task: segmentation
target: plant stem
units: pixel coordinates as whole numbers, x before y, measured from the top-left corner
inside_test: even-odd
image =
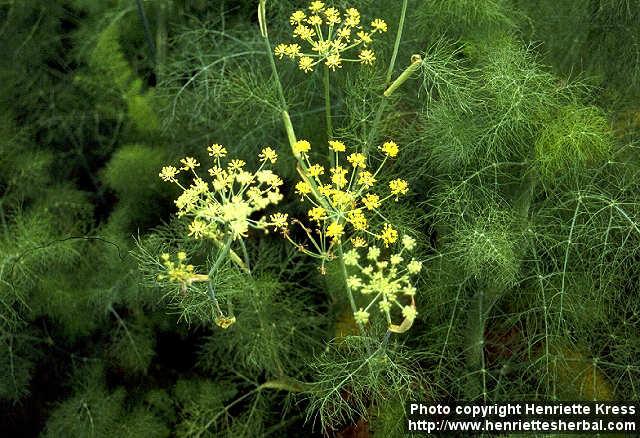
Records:
[[[297,140],[296,138],[294,129],[289,115],[287,111],[286,110],[282,112],[282,117],[285,128],[287,135],[287,137],[291,147],[295,144]]]
[[[215,291],[213,285],[213,276],[224,260],[229,253],[230,248],[233,238],[232,236],[228,236],[223,247],[221,249],[216,260],[213,265],[210,269],[208,275],[209,280],[208,287],[209,292],[212,299],[219,313],[222,314],[218,301],[215,295]]]
[[[266,23],[261,22],[261,30],[266,48],[273,76],[275,77],[276,86],[282,110],[286,112],[288,108],[283,89],[275,61],[275,60],[266,28]],[[262,27],[264,25],[264,30]]]
[[[386,85],[390,82],[398,53],[402,35],[408,2],[408,0],[403,0],[400,18],[398,26],[394,45],[394,49],[392,55],[387,73],[386,80]]]
[[[271,380],[266,382],[262,384],[258,387],[259,390],[266,389],[271,389],[282,390],[294,393],[304,392],[304,386],[303,384],[292,379],[285,378],[287,379],[283,379]]]
[[[250,264],[249,256],[244,242],[241,238],[240,240],[240,244],[244,259],[245,264],[249,275],[251,275],[251,271]]]
[[[142,361],[142,358],[139,352],[135,342],[129,330],[128,329],[126,324],[111,304],[109,304],[108,309],[115,317],[123,329],[133,348],[133,350],[138,359]]]
[[[337,254],[341,269],[347,294],[352,311],[355,316],[357,309],[354,297],[350,287],[347,282],[348,274],[344,260],[344,255],[342,245],[341,243],[337,245]],[[364,333],[364,325],[358,321],[358,326],[361,333]]]
[[[166,60],[167,42],[167,24],[166,15],[167,5],[166,1],[163,0],[157,3],[157,19],[156,42],[156,56],[155,60],[156,68],[156,75],[160,76]]]
[[[147,18],[142,4],[142,0],[136,0],[137,10],[140,19],[143,25],[144,33],[147,44],[149,48],[151,58],[155,64],[156,58],[156,50],[154,42],[151,33],[149,23]]]
[[[330,85],[329,68],[325,65],[323,69],[323,82],[324,90],[325,110],[326,126],[327,140],[333,140],[333,132],[332,119],[331,108]]]
[[[420,55],[413,55],[412,58],[411,63],[388,87],[383,94],[384,97],[388,97],[405,82],[409,79],[414,72],[419,68],[422,62],[422,59]]]
[[[326,129],[327,141],[333,140],[333,135],[332,114],[331,107],[330,84],[329,69],[325,64],[323,71],[323,83],[324,93],[325,109]],[[335,157],[333,153],[329,153],[331,166],[335,166]]]
[[[234,250],[230,249],[227,249],[230,260],[234,262],[240,269],[248,273],[248,268]],[[224,246],[225,245],[216,239],[212,239],[215,245],[221,250]]]
[[[290,145],[293,152],[293,146],[296,142],[295,132],[287,109],[287,104],[269,40],[266,22],[265,0],[260,0],[258,11],[258,15],[261,33],[263,37],[268,54],[273,76],[275,77],[277,90],[280,102],[282,106],[282,116]],[[325,105],[325,109],[327,132],[328,139],[332,138],[332,130],[329,74],[328,67],[325,66],[324,77]],[[353,312],[357,311],[354,298],[350,288],[347,283],[347,271],[344,262],[342,244],[340,243],[337,250],[339,262],[340,263],[350,304]],[[326,206],[326,202],[322,196],[318,193],[316,183],[311,179],[307,179],[316,197],[322,205]],[[302,157],[294,152],[294,155],[298,162],[298,165],[305,171],[307,167]],[[364,325],[358,324],[361,333],[364,333]],[[305,172],[300,172],[304,178]],[[404,22],[404,16],[401,21]],[[394,67],[391,64],[390,69]],[[333,162],[333,154],[331,157]]]
[[[392,55],[387,72],[385,84],[385,89],[391,81],[396,60],[403,31],[404,24],[408,2],[408,0],[403,0],[400,18],[398,26]],[[367,140],[364,147],[363,153],[367,155],[375,138],[376,132],[387,104],[386,96],[383,95],[377,110],[376,115]]]

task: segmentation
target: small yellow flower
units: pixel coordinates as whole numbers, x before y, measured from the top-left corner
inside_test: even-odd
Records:
[[[347,180],[346,175],[348,171],[341,166],[336,166],[335,168],[331,168],[330,170],[332,174],[331,180],[336,186],[339,189],[343,187],[347,184]]]
[[[285,214],[281,213],[275,213],[270,216],[271,225],[277,230],[278,229],[286,229],[288,222],[288,216],[285,212]]]
[[[356,248],[361,248],[366,246],[366,241],[360,236],[356,236],[351,239],[351,242],[355,249]]]
[[[385,243],[385,246],[389,246],[389,244],[391,244],[397,241],[398,236],[398,232],[392,226],[388,224],[384,224],[383,230],[380,236],[381,240]]]
[[[259,155],[260,161],[264,162],[268,161],[272,163],[272,164],[276,163],[278,156],[276,152],[270,147],[264,147]]]
[[[416,260],[412,260],[407,266],[407,271],[411,274],[416,274],[420,272],[422,268],[422,262]]]
[[[370,44],[372,42],[372,38],[371,38],[369,33],[368,32],[360,31],[357,34],[358,37],[360,41],[362,41],[366,46],[366,44]]]
[[[275,47],[274,52],[275,56],[279,59],[283,59],[286,53],[289,46],[286,44],[280,43],[282,44],[279,44]]]
[[[294,153],[299,154],[304,154],[309,152],[311,147],[310,143],[306,140],[298,140],[293,146]]]
[[[306,14],[303,11],[299,10],[293,13],[290,17],[289,21],[292,26],[298,24],[299,24],[306,18]]]
[[[371,187],[375,184],[376,180],[373,174],[372,174],[368,171],[361,171],[358,176],[358,184],[362,185],[363,187],[367,189]]]
[[[354,266],[358,265],[359,257],[359,255],[356,249],[352,249],[344,253],[343,258],[344,264],[347,266]]]
[[[198,238],[203,237],[206,231],[206,225],[203,221],[194,220],[188,227],[189,231],[188,235],[193,237],[197,239]]]
[[[328,51],[329,50],[331,46],[331,42],[329,41],[314,41],[312,45],[312,50],[320,53],[324,53]]]
[[[395,265],[394,266],[399,264],[403,261],[403,257],[399,254],[395,254],[391,256],[389,261],[391,265]]]
[[[228,164],[228,168],[232,171],[238,171],[242,169],[246,164],[246,162],[242,160],[238,159],[234,159]]]
[[[407,319],[412,321],[413,320],[414,320],[418,313],[415,308],[414,306],[404,306],[402,311],[402,315]]]
[[[310,176],[314,177],[318,177],[321,175],[323,175],[325,170],[324,167],[318,164],[314,164],[308,168],[308,172]]]
[[[219,316],[214,319],[215,324],[221,328],[223,329],[227,329],[228,328],[236,322],[236,317],[234,316],[229,317],[225,316]]]
[[[326,18],[327,24],[332,25],[339,24],[341,20],[339,12],[336,8],[332,7],[326,9],[324,13]]]
[[[385,21],[381,19],[376,19],[371,22],[371,26],[372,26],[374,32],[378,32],[383,33],[387,31],[387,25]]]
[[[369,320],[370,314],[366,311],[361,308],[357,311],[354,314],[354,318],[356,323],[361,324],[367,324]]]
[[[344,27],[339,30],[337,34],[339,39],[343,39],[349,41],[352,31],[350,27]],[[339,40],[334,41],[334,46],[337,50],[341,50],[340,47],[335,45],[336,44],[343,44],[339,42]]]
[[[304,71],[306,73],[313,71],[313,59],[307,56],[304,56],[299,59],[299,69]]]
[[[183,170],[191,170],[201,165],[193,158],[191,157],[187,157],[179,161],[183,164],[182,169]]]
[[[380,254],[380,249],[376,246],[372,246],[368,248],[367,259],[374,261],[376,261],[378,258]]]
[[[343,152],[347,149],[344,143],[340,141],[329,141],[329,148],[336,152]]]
[[[311,220],[318,221],[318,222],[325,218],[326,212],[325,208],[319,207],[314,207],[308,211],[308,215]]]
[[[339,209],[343,210],[344,209],[351,204],[352,204],[353,198],[352,194],[350,192],[346,192],[341,190],[332,190],[332,201],[333,205]]]
[[[414,238],[408,235],[404,235],[402,238],[402,243],[405,249],[409,250],[407,251],[412,251],[415,247],[416,246],[416,242]]]
[[[391,181],[390,180],[389,187],[390,189],[392,194],[396,195],[396,199],[399,194],[406,194],[408,191],[408,182],[402,179],[396,179]]]
[[[343,225],[342,225],[337,222],[332,222],[327,228],[326,233],[327,237],[331,237],[333,240],[337,240],[342,236],[344,232],[344,228]]]
[[[299,181],[296,185],[295,189],[296,193],[302,196],[303,197],[308,194],[311,193],[311,187],[307,182],[303,181]]]
[[[301,47],[297,44],[289,44],[291,45],[287,45],[285,49],[285,53],[288,57],[292,59],[300,55],[301,53]]]
[[[308,40],[315,36],[315,31],[311,28],[305,25],[301,24],[294,29],[293,35],[298,37],[303,40]]]
[[[364,215],[361,210],[351,210],[347,215],[348,220],[352,225],[355,230],[361,231],[366,229],[368,225],[367,219]]]
[[[361,63],[367,65],[372,65],[376,59],[375,55],[373,51],[369,49],[364,49],[358,54]]]
[[[383,144],[380,148],[383,153],[392,158],[396,157],[399,151],[398,145],[394,142],[392,141],[388,141]]]
[[[319,193],[323,196],[328,197],[332,194],[333,190],[333,188],[329,185],[319,185],[318,188]]]
[[[359,153],[352,153],[347,157],[347,161],[355,168],[359,168],[363,169],[366,168],[366,158],[363,154]]]
[[[307,23],[313,26],[318,26],[322,25],[323,22],[321,17],[318,15],[312,15],[307,19]]]
[[[324,3],[321,1],[312,1],[308,9],[315,13],[321,11],[324,7]]]
[[[212,156],[216,158],[222,158],[226,156],[227,152],[226,148],[223,146],[219,144],[213,144],[207,148],[208,151],[210,156]]]
[[[355,8],[350,8],[346,10],[345,25],[351,27],[355,27],[359,25],[360,23],[360,15],[359,11]]]
[[[411,285],[406,285],[408,286],[405,286],[402,292],[404,295],[409,296],[415,296],[416,292],[417,291],[415,287]]]
[[[391,303],[388,301],[380,301],[378,304],[380,311],[384,313],[388,313],[389,312],[391,307]]]
[[[164,181],[176,181],[176,180],[175,176],[180,172],[178,169],[173,166],[164,166],[159,174],[160,178]]]
[[[347,48],[347,44],[343,42],[339,39],[335,40],[331,43],[332,50],[336,52],[341,52],[343,51]]]
[[[353,275],[347,278],[347,286],[351,288],[352,289],[358,289],[362,288],[363,284],[362,280],[357,276]]]
[[[365,196],[362,200],[363,203],[368,210],[373,210],[379,208],[381,204],[380,200],[378,195],[370,193]]]
[[[329,55],[326,59],[325,63],[329,69],[333,70],[334,72],[336,68],[340,68],[342,67],[341,62],[341,58],[339,54],[334,53],[334,54]]]

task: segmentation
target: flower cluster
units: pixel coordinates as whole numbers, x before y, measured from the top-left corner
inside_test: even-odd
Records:
[[[330,69],[334,71],[342,66],[342,61],[372,65],[376,59],[375,52],[369,47],[373,40],[373,34],[387,32],[387,25],[382,19],[374,19],[367,30],[362,24],[360,12],[355,8],[348,8],[342,14],[336,7],[326,7],[322,1],[312,1],[308,8],[308,13],[301,10],[295,11],[290,17],[290,23],[293,28],[293,36],[302,42],[307,43],[310,47],[310,51],[304,51],[298,43],[284,44],[278,44],[274,50],[275,55],[280,59],[287,57],[291,59],[298,59],[298,67],[305,72],[312,72],[315,66],[323,62]],[[358,49],[357,59],[351,59],[344,56],[346,52],[353,49]]]
[[[171,255],[167,253],[163,253],[161,256],[161,260],[162,264],[166,270],[165,273],[162,273],[157,276],[158,280],[165,280],[169,282],[179,284],[184,291],[189,285],[195,282],[208,281],[208,275],[196,274],[194,271],[194,266],[190,264],[185,264],[187,256],[185,252],[179,251],[176,256],[176,260],[172,261]]]
[[[228,155],[226,148],[218,143],[208,147],[209,156],[213,157],[214,165],[207,170],[212,182],[204,181],[195,171],[201,164],[189,156],[181,160],[182,167],[164,166],[159,175],[164,181],[176,183],[184,192],[174,201],[179,210],[177,216],[187,216],[193,219],[189,226],[189,235],[195,238],[207,237],[218,240],[223,236],[229,236],[234,240],[246,236],[249,228],[266,230],[271,224],[264,217],[257,220],[250,218],[256,212],[262,210],[271,204],[276,204],[283,198],[279,188],[283,183],[282,179],[270,170],[264,168],[267,162],[273,164],[278,157],[275,151],[269,147],[263,148],[258,157],[261,163],[258,170],[252,173],[245,170],[246,163],[242,160],[236,159],[229,160],[225,167],[221,161]],[[191,173],[193,180],[189,187],[184,187],[177,178],[181,172]]]
[[[208,282],[210,279],[208,275],[200,274],[195,273],[195,269],[193,265],[186,263],[187,255],[185,252],[181,251],[176,254],[174,261],[169,253],[163,253],[160,258],[161,262],[165,269],[165,272],[158,275],[157,278],[160,281],[165,281],[178,284],[182,293],[186,293],[188,287],[192,284],[198,282]],[[213,320],[215,324],[223,329],[226,329],[235,323],[236,319],[234,315],[228,316],[224,315],[215,297],[213,299],[215,307],[216,316]]]
[[[347,284],[353,291],[358,291],[365,297],[370,300],[368,305],[355,312],[354,317],[357,323],[365,324],[369,321],[371,309],[375,306],[386,317],[390,330],[399,331],[408,329],[417,315],[414,297],[417,289],[411,283],[411,276],[418,274],[422,268],[422,263],[412,258],[408,263],[405,259],[405,252],[411,252],[415,247],[416,241],[406,234],[402,239],[402,248],[400,252],[393,254],[387,258],[382,258],[380,248],[373,246],[368,247],[366,255],[362,260],[358,249],[354,248],[344,254],[345,265],[355,268],[358,272],[348,277]],[[395,307],[402,315],[405,321],[400,325],[393,324],[391,313]],[[401,303],[402,298],[405,304]]]
[[[381,240],[386,247],[398,240],[398,232],[384,217],[379,209],[383,203],[392,198],[398,200],[399,195],[404,195],[409,191],[408,183],[402,179],[395,179],[388,184],[388,193],[384,196],[377,184],[377,176],[388,159],[397,157],[399,148],[395,142],[389,141],[380,146],[385,158],[375,171],[369,169],[365,155],[359,152],[347,153],[347,146],[341,141],[329,141],[328,146],[333,156],[334,166],[327,168],[320,164],[309,162],[310,143],[305,140],[299,140],[293,145],[294,153],[299,156],[301,165],[299,169],[302,178],[295,186],[295,191],[302,201],[309,204],[308,217],[312,226],[308,227],[297,221],[305,231],[314,249],[310,250],[293,242],[286,231],[286,221],[279,226],[285,230],[285,236],[305,253],[324,259],[332,259],[332,248],[334,244],[349,240],[354,247],[364,247],[369,237]],[[370,218],[374,215],[385,220],[381,232],[375,232],[370,229]],[[271,222],[276,222],[277,217],[271,216]]]

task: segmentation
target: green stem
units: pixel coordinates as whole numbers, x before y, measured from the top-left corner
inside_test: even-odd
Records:
[[[355,300],[352,292],[347,282],[348,274],[344,260],[344,255],[342,245],[341,243],[337,245],[337,253],[342,273],[347,294],[352,311],[354,315],[357,311]],[[364,325],[358,321],[358,326],[361,333],[364,333]]]
[[[418,55],[413,55],[411,64],[402,72],[394,82],[389,85],[387,89],[383,93],[384,97],[388,97],[405,82],[409,79],[414,72],[419,68],[422,62],[422,58]]]
[[[289,115],[287,111],[286,110],[282,112],[282,115],[283,121],[287,135],[287,137],[291,147],[295,144],[297,140],[293,126]]]
[[[408,4],[408,0],[403,0],[400,18],[395,40],[394,48],[387,73],[386,80],[387,85],[391,80],[396,60],[403,31],[404,23]]]
[[[244,263],[241,258],[237,255],[235,251],[231,249],[227,250],[230,260],[232,261],[242,270],[248,273],[248,268]],[[212,239],[215,245],[221,250],[224,246],[225,245],[216,239]]]
[[[261,30],[268,55],[269,60],[272,73],[275,78],[276,85],[277,91],[281,106],[282,106],[282,110],[286,112],[288,108],[283,89],[275,61],[272,49],[266,28],[266,22],[261,22]],[[264,13],[264,9],[263,3],[261,0],[260,4],[263,8],[259,13],[260,15]]]
[[[387,72],[385,86],[390,83],[398,53],[402,35],[408,2],[408,0],[403,0],[400,18],[396,34],[393,52],[392,55]],[[365,155],[367,155],[375,138],[376,132],[387,104],[386,96],[383,96],[377,109],[375,118],[363,151]]]
[[[325,64],[323,71],[324,101],[325,99],[325,110],[326,126],[327,140],[333,140],[333,131],[332,120],[331,107],[330,86],[329,69]],[[331,154],[332,158],[333,161],[333,154]]]
[[[264,383],[259,386],[259,390],[266,389],[271,389],[282,390],[294,393],[304,392],[304,384],[291,379],[286,378],[286,379],[271,380]]]
[[[213,276],[229,253],[229,252],[233,238],[232,236],[228,236],[226,240],[224,245],[219,252],[216,260],[213,265],[210,269],[208,275],[209,280],[208,285],[208,289],[211,297],[219,313],[222,314],[218,301],[215,295],[215,291],[213,285]]]
[[[134,352],[138,359],[142,360],[141,356],[139,352],[136,344],[129,330],[128,329],[126,324],[111,304],[109,304],[108,309],[115,317],[123,329],[126,335],[132,346]]]
[[[151,33],[149,23],[144,10],[141,0],[136,0],[137,10],[140,19],[143,25],[144,33],[147,44],[149,48],[151,58],[155,63],[156,57],[156,49]]]
[[[161,76],[162,70],[166,60],[167,40],[167,24],[166,15],[167,5],[166,1],[163,0],[157,3],[157,19],[156,42],[156,57],[155,61],[156,67],[156,74]]]
[[[245,264],[249,275],[251,275],[251,271],[250,264],[249,256],[244,242],[241,238],[240,240],[240,244],[244,259]]]
[[[266,25],[266,21],[265,0],[260,0],[258,11],[258,15],[261,33],[263,37],[273,77],[275,78],[277,92],[282,111],[282,117],[290,146],[293,151],[293,146],[296,142],[296,136],[288,111],[288,107],[287,103],[278,71],[270,42]],[[295,156],[299,163],[304,167],[304,163],[299,156]]]

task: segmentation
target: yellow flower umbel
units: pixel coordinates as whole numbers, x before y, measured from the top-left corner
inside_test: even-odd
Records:
[[[200,274],[194,273],[195,269],[193,265],[186,263],[187,259],[187,254],[181,251],[176,254],[175,261],[172,260],[172,256],[167,253],[163,253],[160,258],[162,265],[166,271],[157,276],[158,281],[164,281],[179,285],[182,294],[186,294],[188,289],[193,283],[200,282],[206,282],[210,281],[209,275]],[[215,324],[224,329],[229,327],[236,322],[235,316],[228,316],[224,315],[215,296],[212,297],[215,307],[216,316],[213,320]]]
[[[175,262],[173,261],[171,255],[167,253],[162,254],[160,258],[162,264],[165,269],[165,272],[158,275],[157,278],[160,281],[166,281],[170,283],[175,283],[181,286],[181,290],[186,291],[188,286],[195,282],[199,282],[208,281],[208,275],[195,274],[193,265],[185,263],[187,256],[185,252],[181,251],[177,253]]]
[[[386,247],[397,241],[398,233],[394,227],[388,223],[379,209],[387,200],[394,199],[409,190],[406,180],[400,191],[377,184],[377,176],[388,159],[397,156],[398,146],[390,141],[379,148],[384,152],[384,159],[375,171],[369,170],[366,156],[357,152],[349,152],[347,146],[341,141],[332,140],[328,142],[328,148],[333,155],[335,165],[327,169],[319,163],[312,163],[308,160],[312,145],[307,140],[299,140],[294,146],[294,151],[299,154],[301,165],[298,170],[302,178],[295,186],[295,191],[300,197],[301,201],[309,204],[308,215],[309,227],[297,220],[292,221],[301,226],[312,245],[306,246],[294,242],[285,227],[280,226],[286,238],[306,254],[325,260],[334,258],[333,248],[337,244],[348,241],[355,247],[365,246],[368,239],[379,239]],[[382,218],[386,222],[379,232],[372,231],[370,222],[373,217]],[[386,194],[376,193],[383,190]]]
[[[211,238],[219,241],[223,236],[235,240],[247,236],[249,228],[266,230],[272,223],[263,218],[257,220],[252,218],[253,214],[264,209],[271,204],[277,204],[282,198],[279,187],[283,184],[281,178],[270,170],[264,169],[267,162],[273,164],[277,159],[277,153],[270,147],[262,149],[258,157],[261,164],[258,170],[252,173],[245,170],[246,162],[233,158],[225,166],[222,161],[227,155],[226,147],[215,143],[207,149],[213,160],[213,166],[207,170],[211,181],[207,182],[195,172],[200,165],[194,158],[188,157],[181,160],[182,165],[180,169],[170,166],[163,167],[160,176],[163,180],[175,183],[184,191],[175,201],[179,216],[187,216],[193,219],[188,228],[189,236],[196,238]],[[191,173],[192,181],[188,187],[183,186],[178,179],[180,172]]]
[[[376,59],[375,53],[369,46],[373,41],[372,35],[387,32],[387,24],[382,19],[375,19],[366,28],[361,22],[360,12],[355,8],[351,8],[341,11],[334,7],[327,7],[322,1],[311,1],[307,11],[300,10],[293,12],[288,21],[293,28],[293,36],[301,43],[306,44],[307,48],[304,52],[298,43],[286,44],[278,44],[274,50],[275,56],[282,60],[285,56],[291,59],[297,59],[299,68],[306,73],[313,71],[316,65],[323,63],[333,71],[342,67],[343,62],[356,62],[367,65],[372,65]],[[356,52],[353,56],[346,56],[348,52]]]
[[[411,326],[417,314],[415,303],[416,289],[412,283],[411,277],[416,275],[422,270],[422,263],[414,259],[406,260],[406,252],[411,252],[415,246],[415,241],[412,237],[405,235],[402,239],[402,250],[385,258],[381,257],[381,250],[375,246],[369,246],[364,258],[356,247],[344,254],[344,263],[357,273],[348,277],[347,283],[351,290],[358,292],[369,301],[368,305],[355,312],[354,317],[359,323],[366,324],[369,320],[372,312],[377,311],[385,315],[390,331],[398,333],[408,330]],[[399,324],[394,324],[394,315],[401,315],[403,321]]]

